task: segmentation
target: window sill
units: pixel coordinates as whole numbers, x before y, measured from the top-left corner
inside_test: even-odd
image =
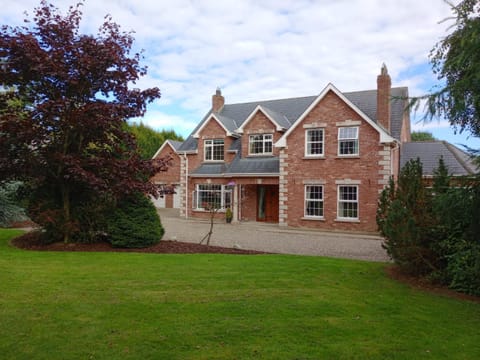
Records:
[[[217,163],[225,163],[225,160],[205,160],[201,163],[203,164],[208,163],[208,164]]]
[[[337,218],[336,217],[335,222],[343,222],[356,223],[360,223],[360,220],[357,218]]]
[[[195,208],[191,210],[193,211],[191,212],[198,213],[208,213],[211,211],[200,208]],[[216,212],[219,213],[225,213],[225,209],[220,209]]]
[[[355,155],[338,155],[337,154],[336,159],[359,159],[360,157],[361,156],[357,154]]]
[[[272,157],[274,156],[273,153],[264,153],[260,154],[261,153],[257,154],[248,154],[247,157]]]
[[[301,159],[308,160],[325,160],[325,156],[323,155],[308,155],[306,156],[305,156]]]
[[[302,217],[301,220],[314,221],[325,221],[325,218],[323,217]]]

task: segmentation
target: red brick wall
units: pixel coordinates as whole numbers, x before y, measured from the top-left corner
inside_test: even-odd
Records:
[[[377,183],[380,178],[378,163],[380,159],[378,152],[384,148],[379,143],[379,134],[374,129],[332,92],[329,92],[295,129],[287,139],[288,153],[287,165],[288,195],[288,218],[287,223],[291,226],[301,226],[337,230],[376,231],[376,223],[375,219],[378,195],[378,190],[383,187]],[[345,179],[360,180],[359,191],[359,223],[351,222],[336,221],[337,215],[337,187],[336,180]],[[324,180],[324,220],[302,220],[304,213],[304,182],[309,180]],[[359,130],[359,156],[354,158],[339,158],[338,153],[338,127],[335,122],[343,122],[347,120],[360,121]],[[311,123],[325,123],[325,159],[304,159],[305,139],[305,128],[301,125]]]
[[[242,139],[242,157],[246,157],[249,156],[249,135],[260,134],[273,134],[273,144],[275,144],[283,134],[277,131],[275,126],[261,111],[257,111],[254,117],[248,122],[244,128]],[[273,156],[278,156],[279,152],[278,148],[273,147]]]
[[[179,157],[168,143],[157,156],[156,158],[160,159],[169,156],[173,158],[171,165],[165,172],[160,172],[151,178],[151,181],[159,183],[170,184],[180,183],[180,173],[181,159]]]

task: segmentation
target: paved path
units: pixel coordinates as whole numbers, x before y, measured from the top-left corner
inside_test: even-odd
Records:
[[[387,254],[381,246],[382,238],[378,236],[358,234],[325,232],[293,228],[281,228],[275,224],[271,224],[252,222],[247,222],[232,224],[226,224],[219,221],[214,224],[213,232],[210,245],[229,247],[239,246],[239,248],[286,254],[313,255],[357,259],[375,261],[389,261]],[[198,243],[209,232],[209,222],[205,220],[189,219],[180,218],[176,209],[158,209],[162,223],[166,231],[163,239]]]

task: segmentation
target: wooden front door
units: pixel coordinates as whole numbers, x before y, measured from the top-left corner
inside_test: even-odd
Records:
[[[257,221],[270,222],[278,223],[279,219],[279,194],[277,185],[257,185]]]

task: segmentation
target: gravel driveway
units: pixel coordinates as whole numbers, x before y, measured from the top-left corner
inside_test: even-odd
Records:
[[[229,247],[238,247],[246,249],[277,253],[334,257],[376,261],[390,261],[382,245],[382,238],[378,236],[359,234],[323,232],[316,230],[311,230],[292,228],[281,228],[275,224],[271,224],[252,222],[245,222],[233,224],[226,224],[220,221],[215,223],[210,245]],[[209,232],[209,222],[205,220],[180,218],[178,209],[157,209],[166,232],[163,239],[198,243]]]

